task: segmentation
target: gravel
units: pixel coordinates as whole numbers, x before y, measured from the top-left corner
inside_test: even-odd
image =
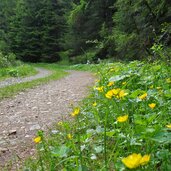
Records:
[[[55,123],[66,119],[71,111],[70,104],[76,104],[82,99],[86,97],[88,93],[89,87],[93,85],[95,79],[91,74],[87,72],[73,71],[69,71],[70,75],[66,76],[66,77],[56,81],[53,81],[47,84],[39,86],[33,89],[30,89],[24,92],[21,92],[17,95],[11,99],[7,99],[0,102],[0,165],[4,166],[8,161],[13,159],[13,163],[18,163],[18,161],[22,161],[26,156],[30,156],[34,153],[35,149],[34,150],[33,136],[34,138],[38,129],[45,130],[51,127]],[[44,70],[46,74],[50,74]]]
[[[48,76],[52,74],[52,73],[51,71],[40,68],[36,68],[36,69],[38,72],[39,73],[33,76],[23,78],[21,77],[11,78],[5,79],[5,80],[0,82],[0,88],[1,88],[12,85],[25,82],[31,81],[39,78],[43,78]]]

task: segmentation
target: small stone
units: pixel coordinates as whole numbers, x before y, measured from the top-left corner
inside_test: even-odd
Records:
[[[35,124],[37,125],[32,125],[30,128],[31,132],[33,130],[37,130],[41,128],[39,124]]]
[[[17,133],[17,131],[15,130],[10,130],[8,135],[10,136],[11,135],[16,135]]]
[[[60,132],[57,130],[52,130],[52,132],[51,130],[52,134],[56,134]]]
[[[0,146],[0,152],[4,153],[8,151],[10,150],[6,148],[1,148]]]
[[[30,135],[25,135],[25,138],[30,138]]]

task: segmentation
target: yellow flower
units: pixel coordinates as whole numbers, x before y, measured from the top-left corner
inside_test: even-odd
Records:
[[[109,82],[107,86],[109,87],[115,84],[113,83],[115,82]]]
[[[165,126],[168,128],[171,128],[171,124],[169,124]]]
[[[152,103],[147,105],[152,109],[153,109],[157,106],[156,105],[155,103]]]
[[[122,85],[124,85],[128,82],[122,82]]]
[[[147,97],[147,93],[146,93],[142,94],[142,95],[138,97],[139,99],[143,100]]]
[[[120,97],[118,98],[122,98],[126,96],[127,95],[129,94],[124,91],[126,90],[122,90],[120,91],[118,96]]]
[[[150,159],[150,155],[145,155],[141,158],[140,163],[140,165],[144,165],[148,163]]]
[[[127,157],[122,159],[122,161],[126,167],[130,168],[131,169],[137,168],[140,164],[140,162],[142,158],[141,154],[138,154],[134,153],[132,154]]]
[[[98,92],[103,92],[104,90],[104,86],[100,86],[102,87],[96,87],[96,90],[100,91]]]
[[[75,108],[73,112],[70,114],[74,117],[76,116],[80,113],[80,109],[79,108]]]
[[[92,104],[95,108],[97,105],[97,103],[95,102]]]
[[[113,95],[113,91],[111,90],[109,91],[105,94],[106,98],[107,98],[111,99]]]
[[[40,143],[41,139],[42,140],[40,136],[39,136],[35,138],[34,139],[35,144],[36,143]]]
[[[117,117],[117,121],[120,122],[124,122],[128,120],[128,115],[123,115],[125,116],[121,116]]]
[[[72,139],[72,135],[71,134],[67,134],[67,137],[70,141]]]
[[[120,93],[120,88],[116,88],[118,89],[112,89],[113,95],[116,95],[114,96],[118,95],[119,91]]]
[[[171,78],[167,78],[166,81],[167,83],[171,83]]]

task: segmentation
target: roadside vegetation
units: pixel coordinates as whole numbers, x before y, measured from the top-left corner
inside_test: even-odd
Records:
[[[33,72],[35,75],[37,72],[35,69],[35,67],[38,67],[50,70],[53,73],[49,76],[44,78],[41,78],[31,81],[17,84],[8,86],[3,88],[0,88],[0,100],[2,100],[2,99],[16,95],[18,92],[23,91],[29,88],[32,88],[41,84],[44,84],[50,81],[59,79],[67,75],[67,71],[66,73],[63,69],[64,68],[54,64],[45,64],[41,63],[43,64],[35,64],[25,65],[17,67],[8,68],[2,69],[2,72],[7,71],[14,74],[17,74],[17,76],[28,76],[31,74],[32,76]],[[10,75],[8,74],[4,77],[1,78],[5,78]],[[1,74],[1,69],[0,72]]]
[[[58,170],[67,171],[82,171],[89,170],[96,171],[100,170],[119,171],[133,170],[142,171],[171,171],[171,115],[171,68],[170,64],[171,58],[171,1],[167,0],[81,0],[63,0],[59,1],[49,0],[5,0],[0,2],[0,81],[10,77],[25,76],[36,74],[34,67],[40,67],[51,70],[53,72],[50,76],[25,83],[17,84],[0,89],[0,100],[4,98],[13,96],[19,92],[38,85],[46,83],[51,80],[59,79],[68,73],[63,70],[74,69],[95,72],[98,80],[93,88],[89,97],[85,99],[80,106],[73,106],[73,111],[70,115],[72,119],[58,123],[49,135],[45,136],[43,132],[39,131],[35,141],[37,148],[37,155],[36,159],[27,160],[23,170],[29,170],[54,171]],[[35,62],[36,64],[23,65],[20,61],[25,62]],[[77,64],[70,67],[61,64]],[[51,64],[41,64],[38,62],[50,62]],[[100,61],[108,60],[113,62],[104,63]],[[52,62],[57,62],[60,64],[52,64]]]
[[[22,65],[13,67],[9,67],[0,69],[0,81],[1,81],[8,78],[13,77],[24,77],[33,75],[37,74],[37,72],[35,68],[29,65],[24,64]]]
[[[34,75],[37,73],[36,69],[30,65],[27,65],[23,63],[20,61],[16,60],[16,56],[12,53],[10,53],[6,54],[6,55],[0,52],[0,81],[1,81],[7,78],[12,77],[24,77]]]
[[[141,170],[150,171],[154,170],[159,171],[167,171],[171,170],[171,165],[170,161],[171,155],[170,151],[171,149],[171,118],[170,114],[171,92],[171,71],[170,66],[160,62],[149,63],[135,61],[127,63],[120,63],[122,62],[94,65],[90,65],[91,71],[93,66],[96,71],[97,81],[90,94],[79,106],[73,106],[73,112],[69,115],[71,119],[59,122],[50,132],[46,137],[42,131],[38,132],[34,140],[37,148],[37,154],[36,159],[27,160],[24,167],[25,170],[44,170],[48,171],[59,170],[67,171],[86,170],[114,170],[125,171],[130,169],[139,171]],[[80,69],[87,68],[89,65],[76,65],[71,68]]]

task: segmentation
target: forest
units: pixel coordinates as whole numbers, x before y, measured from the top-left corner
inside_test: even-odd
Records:
[[[0,170],[7,171],[90,171],[170,171],[171,167],[171,66],[171,0],[0,0]]]
[[[9,56],[27,62],[56,62],[61,60],[68,61],[72,63],[86,63],[87,61],[96,62],[100,59],[127,60],[144,60],[152,59],[152,60],[164,58],[170,59],[169,54],[170,56],[171,37],[170,39],[171,28],[170,24],[171,18],[171,0],[111,0],[60,0],[15,0],[2,0],[0,3],[0,43],[1,59],[4,56]]]

